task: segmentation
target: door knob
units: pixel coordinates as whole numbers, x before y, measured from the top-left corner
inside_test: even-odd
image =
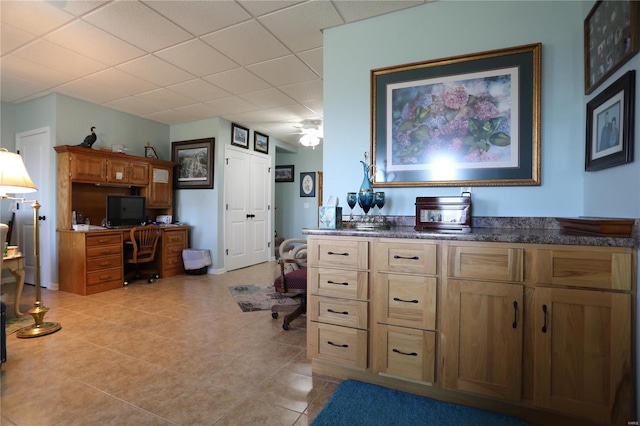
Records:
[[[46,220],[46,216],[38,216],[38,220],[44,220],[42,221]]]

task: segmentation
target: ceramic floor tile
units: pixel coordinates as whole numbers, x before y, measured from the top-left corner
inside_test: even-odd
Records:
[[[270,380],[264,383],[260,386],[255,394],[255,398],[266,403],[271,403],[301,413],[305,411],[309,405],[318,395],[328,382],[325,380],[287,371],[283,368]]]
[[[234,426],[273,425],[292,425],[297,421],[301,414],[291,410],[260,401],[248,399],[234,409],[215,426]]]

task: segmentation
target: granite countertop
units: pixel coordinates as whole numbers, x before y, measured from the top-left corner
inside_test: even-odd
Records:
[[[637,222],[630,237],[595,236],[583,234],[570,233],[563,230],[553,218],[482,218],[472,221],[472,226],[468,232],[431,230],[427,231],[414,231],[414,223],[408,225],[405,219],[392,218],[390,229],[363,230],[350,228],[334,229],[304,228],[302,232],[306,235],[328,235],[379,238],[394,238],[497,242],[541,244],[574,245],[620,247],[639,248],[637,227]]]

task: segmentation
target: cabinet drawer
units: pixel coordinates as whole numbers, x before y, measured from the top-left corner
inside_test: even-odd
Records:
[[[183,231],[164,231],[161,235],[164,240],[164,244],[172,244],[177,243],[184,244],[186,240],[186,233]]]
[[[87,285],[95,285],[113,281],[119,281],[121,285],[123,284],[122,271],[122,267],[115,267],[117,268],[106,269],[87,273]]]
[[[117,245],[105,246],[95,246],[87,247],[86,251],[87,255],[87,258],[115,255],[122,255],[122,244]]]
[[[308,274],[309,286],[309,293],[322,295],[348,298],[355,299],[368,299],[368,272],[364,271],[349,271],[343,270],[311,267]]]
[[[183,268],[183,260],[181,256],[170,255],[172,256],[168,256],[164,257],[163,262],[163,270],[179,269]]]
[[[368,241],[346,240],[323,240],[315,240],[308,244],[308,252],[309,264],[313,266],[337,267],[357,269],[368,269]]]
[[[416,243],[382,242],[375,245],[375,266],[377,270],[382,271],[409,273],[417,274],[434,275],[437,273],[437,244]]]
[[[618,251],[609,251],[600,247],[597,251],[585,250],[557,249],[538,250],[538,282],[544,284],[550,284],[601,289],[609,289],[631,291],[633,263],[632,254],[628,252]]]
[[[325,324],[314,322],[309,322],[308,349],[309,355],[313,358],[319,358],[342,364],[347,366],[365,369],[367,368],[367,342],[368,332],[364,330]]]
[[[113,256],[107,256],[90,259],[87,259],[86,263],[88,272],[95,271],[112,268],[121,267],[122,263],[121,257],[118,255]]]
[[[91,247],[109,245],[122,245],[122,233],[116,233],[114,234],[87,235],[86,240],[86,246]]]
[[[349,300],[323,297],[314,295],[310,295],[308,305],[309,316],[310,320],[325,323],[343,326],[363,329],[367,329],[367,309],[368,303],[364,301]]]
[[[435,332],[383,325],[377,325],[375,341],[379,350],[376,354],[375,368],[376,372],[382,375],[389,375],[423,382],[434,383],[435,379]]]
[[[163,247],[164,254],[168,257],[171,256],[176,257],[180,257],[180,259],[182,255],[182,251],[184,250],[184,245],[180,244],[170,244],[170,245]]]
[[[434,330],[436,325],[436,310],[437,278],[429,277],[378,273],[376,277],[376,306],[375,321],[385,323]]]
[[[524,250],[520,248],[497,247],[484,245],[464,246],[454,246],[448,247],[448,276],[456,278],[470,278],[517,282],[523,282],[524,278]]]

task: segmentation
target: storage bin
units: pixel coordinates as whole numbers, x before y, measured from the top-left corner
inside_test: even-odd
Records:
[[[196,275],[206,274],[208,267],[212,264],[211,260],[210,251],[202,249],[185,249],[182,253],[185,271],[187,274]]]

